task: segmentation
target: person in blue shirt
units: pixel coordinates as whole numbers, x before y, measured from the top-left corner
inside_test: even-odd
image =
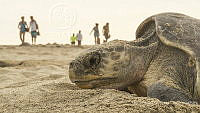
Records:
[[[20,31],[20,34],[19,32],[21,42],[24,43],[25,41],[25,32],[29,31],[28,30],[28,26],[25,20],[24,19],[24,15],[23,17],[22,15],[21,20],[18,25],[18,27]]]

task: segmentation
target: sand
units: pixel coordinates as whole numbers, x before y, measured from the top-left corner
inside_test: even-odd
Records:
[[[79,88],[69,80],[68,73],[68,68],[70,61],[91,46],[76,47],[72,47],[67,45],[48,44],[50,45],[24,46],[21,47],[17,46],[0,46],[0,113],[64,113],[68,112],[73,113],[75,112],[80,113],[85,113],[89,112],[94,113],[100,112],[104,113],[113,112],[119,112],[123,113],[127,112],[136,113],[195,113],[200,113],[200,105],[193,105],[185,103],[179,102],[162,102],[157,99],[153,98],[143,97],[138,97],[134,94],[130,94],[126,92],[109,89],[81,89]]]

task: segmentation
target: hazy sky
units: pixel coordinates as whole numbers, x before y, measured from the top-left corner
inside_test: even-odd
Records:
[[[200,0],[0,0],[0,12],[1,16],[0,23],[0,43],[5,45],[10,44],[20,44],[19,35],[19,31],[17,28],[21,16],[25,16],[25,20],[29,23],[30,21],[29,17],[34,16],[39,25],[41,35],[38,39],[38,43],[42,43],[43,44],[56,42],[57,43],[69,43],[69,38],[72,33],[76,33],[80,30],[82,30],[83,38],[84,38],[83,43],[86,44],[93,44],[94,40],[93,35],[88,35],[96,22],[100,24],[99,28],[101,33],[100,38],[104,38],[101,32],[103,26],[106,22],[110,22],[111,39],[134,40],[135,38],[135,32],[139,24],[146,18],[152,15],[163,12],[176,12],[183,13],[196,18],[200,18]],[[26,33],[26,41],[31,43],[31,38],[30,33]]]

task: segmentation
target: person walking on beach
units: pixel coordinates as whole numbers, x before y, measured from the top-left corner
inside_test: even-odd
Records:
[[[77,35],[78,46],[81,46],[82,37],[81,30],[79,30],[79,33]]]
[[[20,31],[19,36],[20,34],[20,39],[22,43],[22,45],[25,41],[25,32],[29,31],[28,30],[28,26],[25,20],[24,19],[24,15],[23,17],[22,15],[21,20],[18,25],[18,27]]]
[[[109,29],[109,23],[106,23],[105,27],[104,25],[103,28],[103,34],[105,37],[105,41],[106,43],[109,38],[110,38]]]
[[[99,36],[100,36],[99,32],[98,23],[96,23],[95,27],[94,27],[90,33],[90,34],[94,31],[95,44],[100,44],[100,40]]]
[[[31,21],[30,22],[30,27],[29,25],[30,28],[28,29],[31,29],[32,43],[32,45],[36,45],[36,39],[39,32],[38,28],[39,30],[37,22],[34,20],[33,16],[30,16]]]
[[[70,38],[71,44],[73,46],[75,46],[75,42],[77,39],[74,33],[73,34]]]

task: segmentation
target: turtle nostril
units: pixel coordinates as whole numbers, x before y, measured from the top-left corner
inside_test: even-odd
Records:
[[[70,63],[70,67],[73,67],[73,64],[75,63],[71,62]]]
[[[74,68],[74,62],[70,62],[69,68],[71,69]]]
[[[74,61],[70,62],[70,63],[69,67],[72,68],[74,68],[78,66],[79,64],[77,63],[79,62]]]

